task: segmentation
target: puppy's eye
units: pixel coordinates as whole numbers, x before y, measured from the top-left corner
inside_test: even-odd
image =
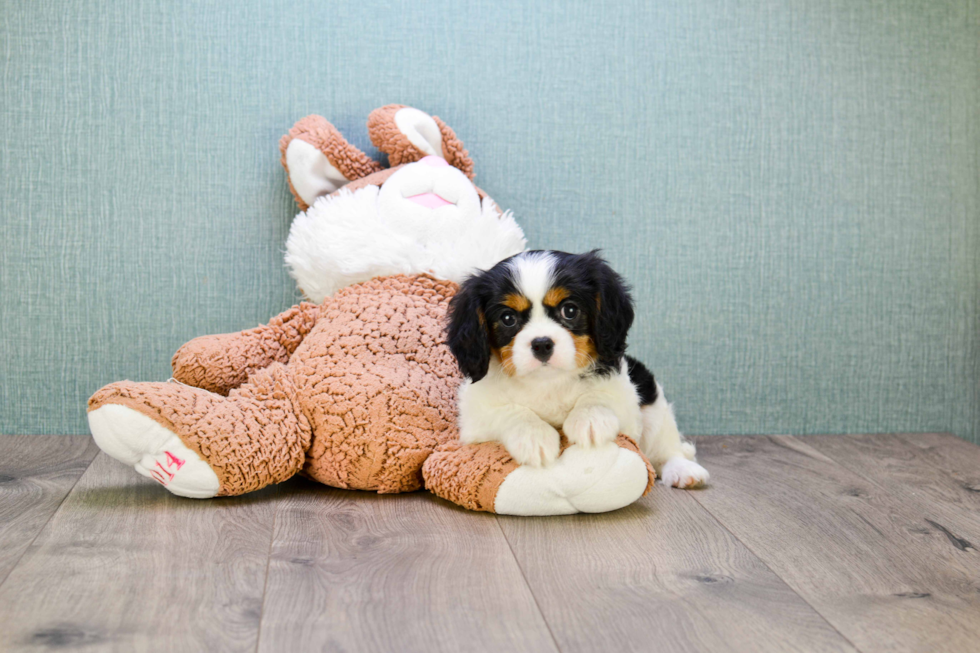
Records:
[[[577,305],[569,302],[562,305],[561,310],[561,316],[565,319],[571,321],[578,317],[579,313],[579,309]]]
[[[499,319],[502,325],[506,327],[512,327],[516,325],[517,321],[516,314],[511,311],[507,311],[502,314]]]

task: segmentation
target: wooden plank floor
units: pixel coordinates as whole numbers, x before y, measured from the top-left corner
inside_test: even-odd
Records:
[[[697,438],[701,460],[713,475],[711,488],[687,492],[659,486],[642,501],[615,513],[548,518],[515,518],[467,512],[425,493],[386,496],[329,489],[299,478],[245,497],[200,501],[180,499],[98,452],[88,437],[0,436],[0,651],[426,651],[980,651],[980,448],[943,434]]]

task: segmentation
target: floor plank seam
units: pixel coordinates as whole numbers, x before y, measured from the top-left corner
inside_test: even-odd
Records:
[[[768,570],[817,614],[827,625],[830,629],[839,634],[841,638],[853,647],[855,651],[863,651],[848,637],[837,628],[828,618],[790,584],[788,580],[774,570],[749,544],[744,541],[705,505],[697,498],[696,493],[704,490],[695,490],[687,493],[719,526],[727,532],[762,564]]]
[[[542,609],[539,601],[514,550],[512,545],[509,540],[506,533],[500,524],[499,519],[495,514],[494,519],[512,555],[512,558],[517,566],[539,613],[548,631],[550,637],[557,651],[561,652],[562,650],[553,632],[550,624]]]
[[[79,474],[69,491],[65,493],[55,510],[53,510],[19,557],[15,563],[11,566],[8,572],[0,582],[1,589],[11,575],[17,568],[23,559],[54,517],[58,513],[65,502],[75,490],[79,482],[89,470],[98,456],[103,454],[101,451],[97,451],[85,468],[81,474]]]
[[[270,536],[269,546],[263,583],[262,602],[259,613],[258,626],[256,636],[256,640],[255,653],[258,653],[261,643],[262,626],[266,605],[266,599],[271,560],[275,542],[276,530],[281,504],[280,500],[282,493],[280,488],[277,484],[276,491],[276,504]]]

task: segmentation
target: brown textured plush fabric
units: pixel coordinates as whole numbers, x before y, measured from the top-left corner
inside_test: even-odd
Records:
[[[351,182],[329,195],[334,196],[340,194],[341,192],[348,191],[352,193],[362,188],[369,186],[382,186],[385,181],[393,174],[404,166],[394,166],[369,175],[363,178]]]
[[[346,140],[333,125],[319,115],[310,115],[300,120],[280,139],[281,163],[286,170],[288,180],[288,167],[286,161],[286,151],[289,144],[294,138],[298,138],[312,145],[322,152],[331,164],[348,180],[354,180],[382,170],[382,166]],[[296,192],[290,180],[290,188],[301,210],[305,210],[309,207]]]
[[[436,123],[441,131],[443,156],[449,163],[460,170],[471,180],[475,178],[473,161],[470,157],[468,152],[456,135],[455,132],[438,117],[433,116],[433,119]]]
[[[390,166],[396,166],[420,160],[427,154],[414,145],[398,128],[395,122],[395,114],[406,106],[394,104],[376,109],[369,114],[368,125],[369,136],[373,145],[389,156]],[[437,117],[432,116],[441,133],[442,156],[449,163],[460,170],[470,179],[474,178],[474,164],[467,151],[452,129]]]
[[[281,162],[286,172],[290,189],[300,209],[306,211],[309,207],[296,192],[289,177],[285,156],[289,143],[295,138],[300,138],[321,150],[333,164],[350,182],[330,195],[336,195],[344,190],[352,192],[367,186],[380,186],[393,174],[404,165],[421,159],[426,154],[413,145],[397,128],[394,121],[394,114],[405,105],[389,105],[372,111],[368,121],[369,135],[377,148],[389,155],[390,168],[384,168],[354,146],[347,142],[334,126],[319,115],[310,115],[298,121],[280,140]],[[432,117],[441,131],[443,156],[452,165],[460,170],[470,179],[474,179],[474,164],[467,151],[452,129],[437,117]],[[474,185],[481,201],[487,197],[484,191]],[[497,206],[497,213],[503,213]]]
[[[197,338],[180,349],[174,359],[176,379],[185,383],[198,383],[228,394],[227,398],[208,390],[179,383],[114,383],[100,390],[89,401],[89,411],[107,404],[121,404],[142,412],[173,432],[212,467],[220,479],[220,494],[241,494],[288,478],[301,470],[313,479],[335,487],[392,492],[416,490],[422,486],[421,465],[435,448],[457,438],[455,395],[461,379],[455,361],[444,342],[443,322],[448,301],[456,292],[456,284],[424,275],[394,275],[345,288],[318,307],[306,303],[288,310],[265,326],[235,334]],[[238,369],[251,370],[244,384]]]
[[[219,495],[239,495],[288,479],[302,468],[311,437],[310,425],[300,406],[297,392],[287,368],[279,362],[251,375],[247,383],[229,393],[227,397],[178,383],[137,383],[126,381],[111,384],[99,390],[89,399],[88,410],[92,411],[107,404],[118,404],[140,411],[174,433],[212,467],[220,482]]]
[[[295,306],[260,327],[236,333],[198,337],[181,347],[172,358],[174,383],[116,382],[97,391],[88,402],[90,412],[108,404],[123,405],[144,414],[175,434],[211,467],[219,478],[219,495],[237,495],[282,481],[300,472],[327,485],[388,493],[416,490],[423,486],[423,468],[434,492],[475,510],[492,510],[498,487],[516,465],[501,445],[495,443],[466,447],[459,445],[456,424],[456,393],[462,377],[444,341],[443,326],[446,307],[458,286],[426,275],[395,275],[344,288],[319,306],[307,303]],[[385,169],[351,144],[325,119],[314,114],[298,121],[280,141],[283,167],[288,170],[284,153],[295,137],[315,146],[349,182],[336,193],[381,185],[399,169],[426,156],[395,125],[394,116],[403,105],[390,105],[372,112],[368,124],[371,141],[388,156],[391,168]],[[473,179],[473,161],[451,128],[433,116],[441,135],[442,153],[446,161]],[[290,188],[302,211],[308,209],[290,181]],[[481,201],[488,196],[476,187]]]
[[[443,498],[471,510],[493,512],[496,495],[501,483],[517,466],[502,444],[495,442],[472,445],[463,445],[456,441],[441,447],[428,458],[423,467],[426,489]]]
[[[340,291],[322,304],[320,321],[290,360],[303,406],[309,416],[315,436],[303,471],[312,478],[335,487],[376,490],[385,493],[415,490],[422,486],[421,465],[437,446],[457,438],[455,395],[461,378],[455,361],[444,342],[443,323],[447,302],[456,293],[456,284],[424,275],[397,275],[369,281]]]
[[[286,363],[295,350],[313,327],[319,314],[320,306],[310,303],[302,303],[273,318],[268,324],[237,333],[204,336],[193,339],[178,349],[172,360],[173,376],[177,381],[223,395],[245,382],[252,373],[264,368],[275,362]]]
[[[417,490],[424,485],[435,494],[470,509],[493,512],[498,487],[517,466],[501,444],[460,445],[456,425],[456,395],[461,378],[455,361],[444,342],[443,325],[448,300],[457,292],[456,284],[424,275],[393,275],[345,288],[319,306],[307,303],[293,307],[265,325],[243,332],[198,338],[180,348],[173,360],[176,383],[118,382],[102,388],[89,400],[89,411],[114,403],[138,410],[174,433],[213,468],[220,481],[220,495],[237,495],[277,483],[300,472],[330,486],[390,493]],[[618,445],[639,453],[636,443],[621,434]],[[656,476],[647,459],[648,492]]]
[[[498,489],[505,479],[517,466],[502,444],[494,442],[466,446],[455,441],[442,446],[430,456],[423,466],[423,472],[426,489],[440,497],[474,511],[495,512],[495,501]],[[620,434],[616,441],[618,446],[637,453],[646,464],[648,475],[648,482],[643,497],[654,487],[656,472],[633,440],[627,436]],[[561,452],[569,446],[568,441],[562,434]]]
[[[410,142],[407,136],[400,131],[395,122],[395,114],[406,105],[392,104],[371,111],[367,122],[369,137],[373,145],[388,155],[389,164],[393,167],[419,160],[427,155]]]

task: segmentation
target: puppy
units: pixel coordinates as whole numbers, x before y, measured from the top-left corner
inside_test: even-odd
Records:
[[[578,255],[553,251],[529,251],[514,256],[464,281],[450,304],[446,341],[466,379],[459,392],[459,430],[463,443],[500,441],[518,464],[538,467],[553,464],[560,454],[559,427],[572,444],[587,448],[605,445],[622,433],[636,440],[666,484],[684,488],[707,483],[709,473],[695,461],[695,447],[680,436],[672,410],[653,376],[642,363],[625,354],[627,335],[634,318],[632,300],[624,280],[594,251]]]

